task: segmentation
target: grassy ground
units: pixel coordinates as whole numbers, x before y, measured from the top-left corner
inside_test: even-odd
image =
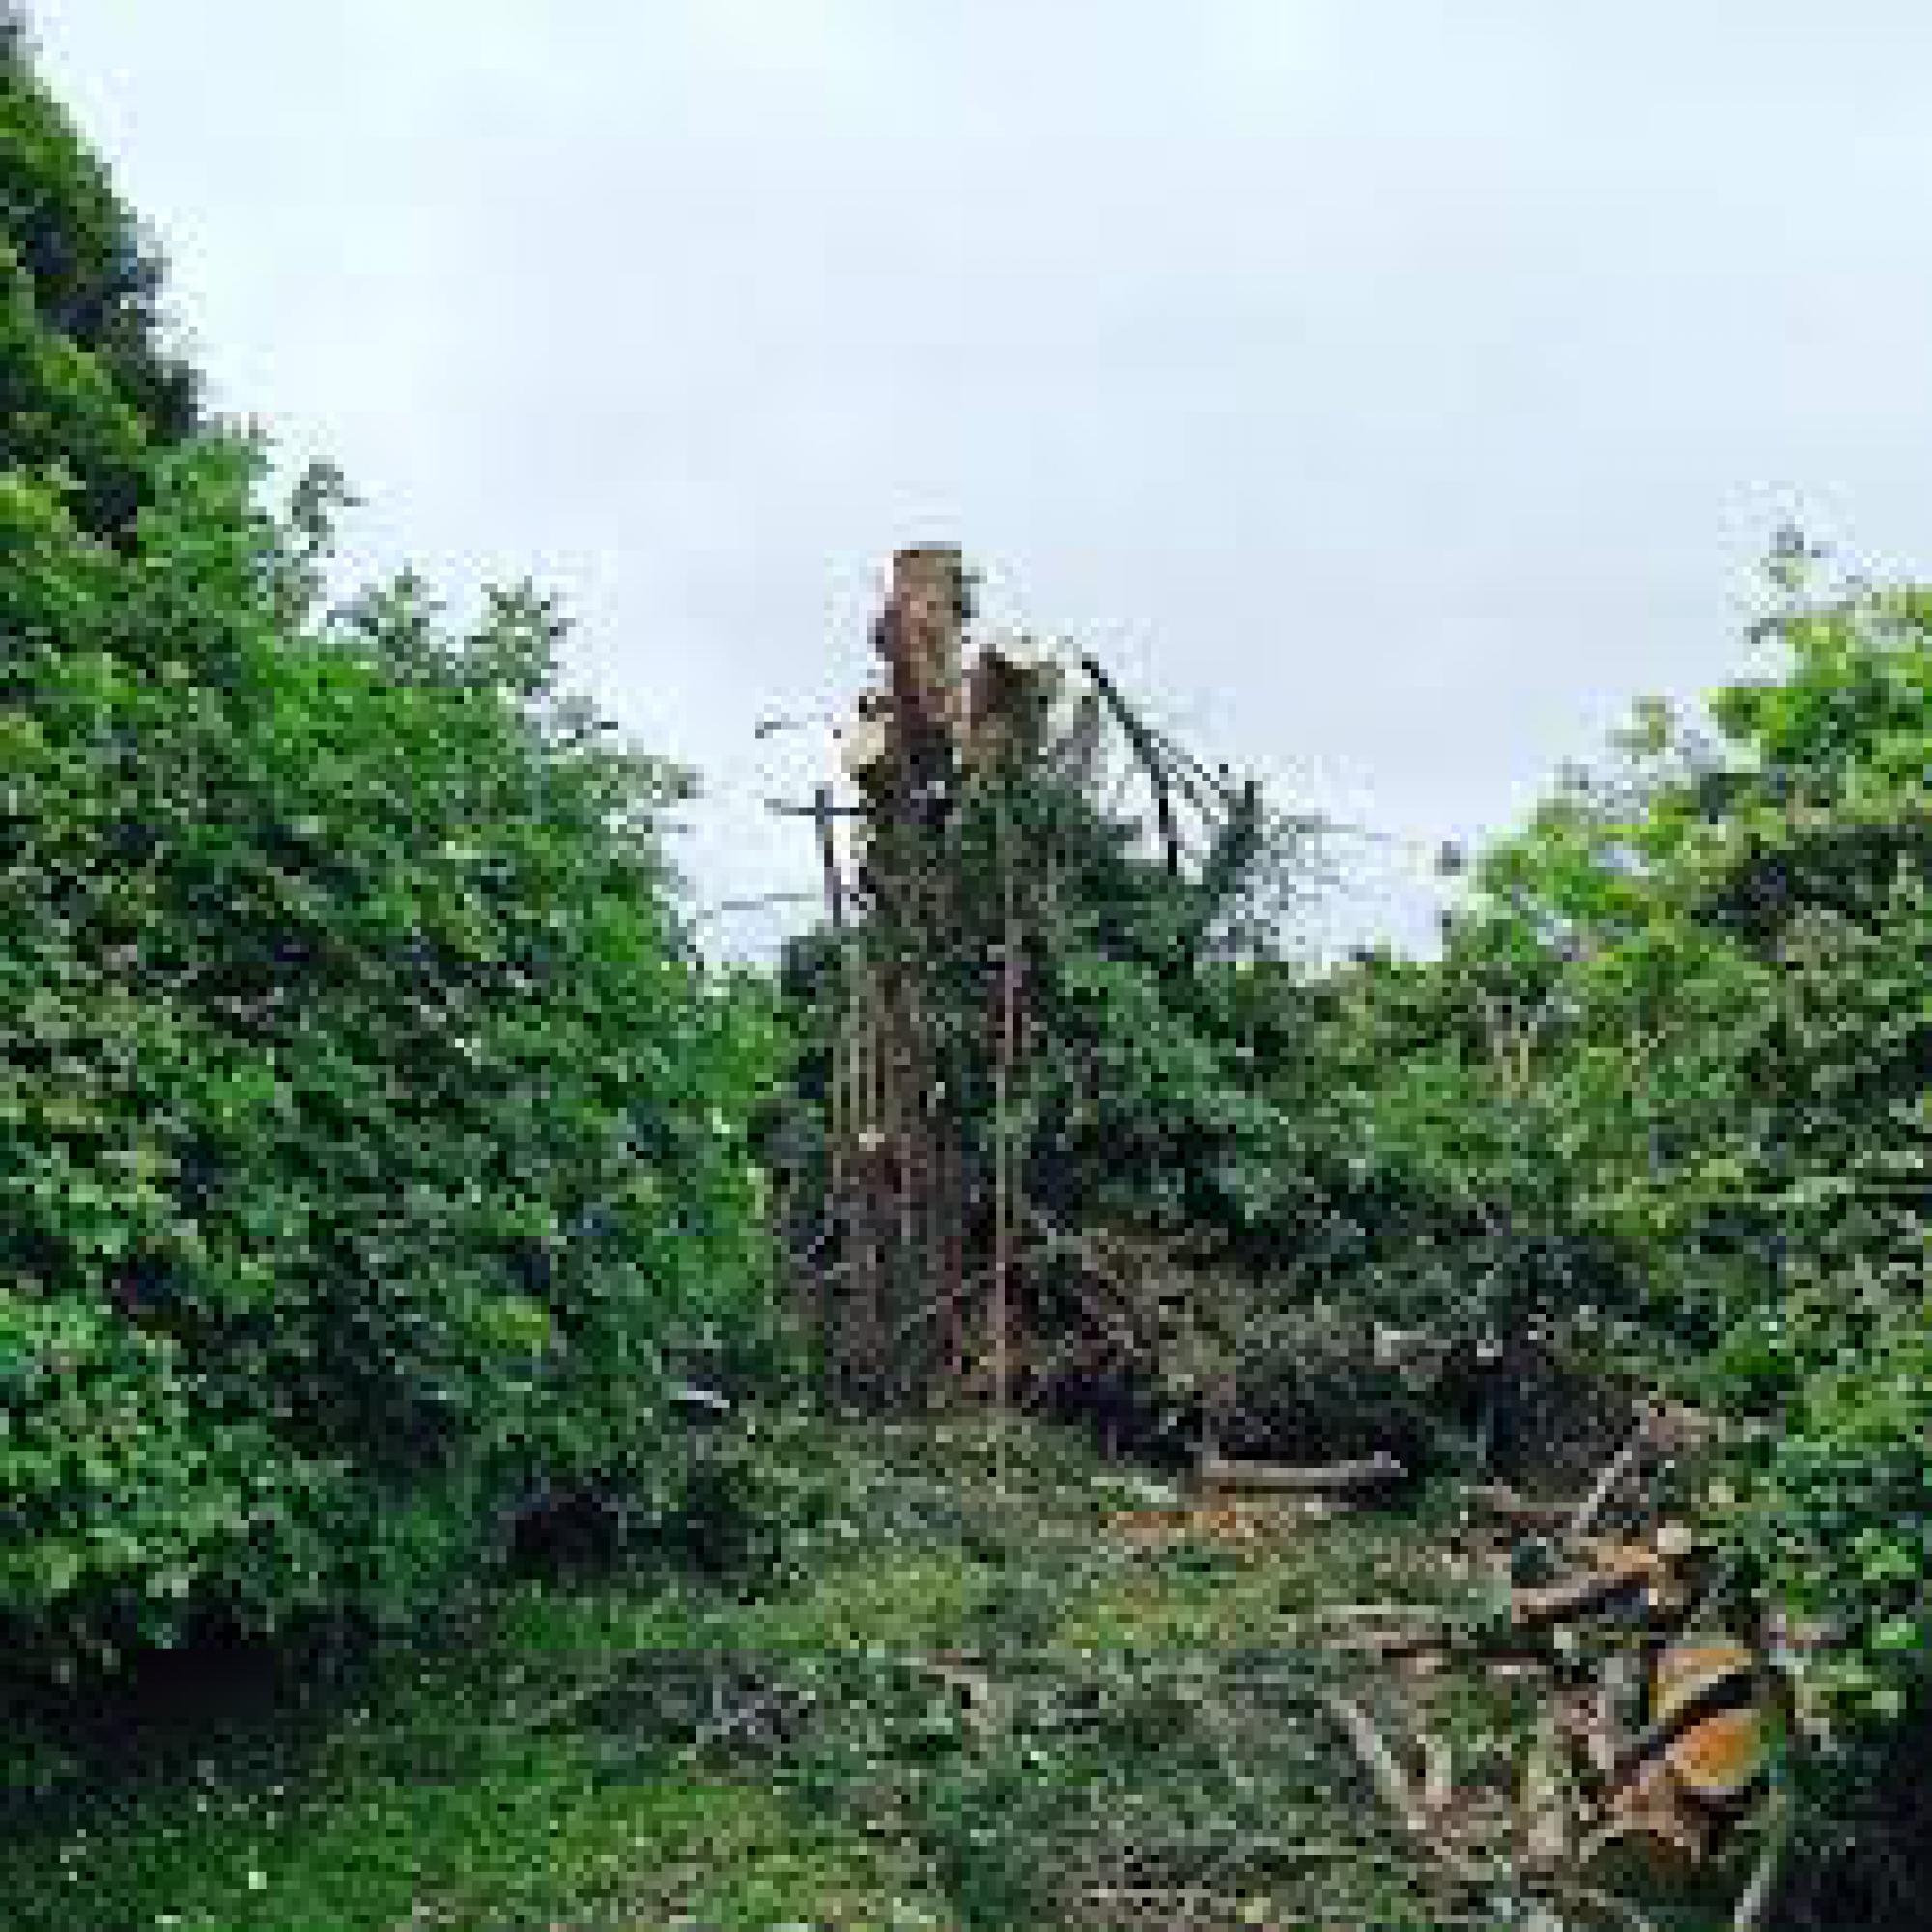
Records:
[[[118,1723],[84,1805],[14,1819],[0,1843],[0,1924],[13,1932],[428,1932],[796,1928],[1039,1932],[1071,1924],[1317,1925],[1390,1932],[1465,1922],[1427,1892],[1320,1711],[1325,1667],[1313,1662],[1300,1620],[1322,1603],[1441,1600],[1456,1589],[1437,1555],[1430,1506],[1295,1526],[1261,1551],[1127,1549],[1103,1530],[1108,1515],[1148,1500],[1062,1435],[923,1428],[813,1440],[812,1519],[791,1547],[783,1574],[749,1595],[661,1575],[509,1587],[462,1622],[324,1690],[267,1678],[215,1690],[203,1677]],[[1176,1888],[1198,1888],[1193,1918],[1174,1917]],[[1472,1738],[1495,1713],[1464,1712]]]

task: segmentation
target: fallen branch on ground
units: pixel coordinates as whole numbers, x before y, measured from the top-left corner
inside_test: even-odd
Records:
[[[1204,1892],[1196,1889],[1094,1885],[1082,1887],[1075,1895],[1079,1903],[1090,1908],[1155,1912],[1218,1910],[1232,1922],[1253,1924],[1249,1899],[1226,1893]],[[1398,1861],[1365,1855],[1360,1846],[1325,1845],[1309,1848],[1309,1860],[1348,1863],[1353,1870],[1399,1878],[1415,1878],[1413,1869]],[[1331,1914],[1272,1916],[1263,1921],[1270,1932],[1326,1932],[1335,1924]],[[1451,1913],[1437,1915],[1434,1923],[1444,1932],[1460,1927],[1486,1928],[1493,1922],[1488,1915]]]
[[[1406,1464],[1385,1451],[1367,1457],[1319,1465],[1288,1465],[1207,1456],[1200,1461],[1199,1475],[1203,1487],[1212,1490],[1246,1490],[1310,1495],[1385,1486],[1406,1476]]]
[[[1430,1733],[1421,1733],[1417,1740],[1423,1762],[1420,1801],[1422,1808],[1433,1817],[1438,1818],[1449,1808],[1454,1797],[1453,1757],[1449,1741]]]
[[[1445,1649],[1452,1634],[1452,1620],[1447,1612],[1431,1605],[1335,1605],[1316,1610],[1297,1621],[1299,1627],[1325,1640],[1331,1648],[1365,1652],[1391,1658]]]
[[[1770,1921],[1770,1915],[1780,1884],[1791,1840],[1791,1814],[1789,1801],[1778,1793],[1768,1807],[1764,1845],[1750,1881],[1737,1902],[1731,1924],[1731,1932],[1760,1932]]]
[[[1583,1576],[1545,1587],[1518,1590],[1511,1605],[1511,1621],[1518,1630],[1533,1629],[1582,1615],[1622,1595],[1650,1583],[1657,1577],[1660,1565],[1654,1553],[1633,1547],[1618,1560]]]
[[[1335,1720],[1379,1796],[1397,1815],[1406,1832],[1427,1849],[1435,1862],[1460,1882],[1472,1885],[1493,1884],[1496,1872],[1471,1863],[1443,1839],[1436,1819],[1424,1805],[1376,1723],[1357,1702],[1332,1692],[1323,1699],[1324,1707]]]
[[[1634,1470],[1652,1442],[1655,1425],[1647,1410],[1625,1444],[1604,1468],[1567,1525],[1567,1539],[1575,1543],[1587,1535],[1608,1505],[1616,1491]]]

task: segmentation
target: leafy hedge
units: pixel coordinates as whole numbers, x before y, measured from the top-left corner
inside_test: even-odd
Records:
[[[405,1611],[471,1556],[524,1497],[615,1483],[646,1507],[673,1497],[680,1464],[663,1396],[682,1350],[768,1345],[760,1187],[746,1124],[775,1067],[774,1019],[753,988],[701,971],[678,923],[651,825],[676,776],[612,748],[592,720],[554,697],[559,624],[528,592],[497,596],[470,635],[452,634],[409,582],[326,619],[313,609],[313,545],[256,508],[257,462],[243,449],[209,443],[155,464],[146,510],[115,545],[90,536],[59,483],[18,468],[0,480],[0,1223],[10,1266],[0,1284],[0,1618],[11,1656],[58,1672],[213,1622],[266,1631],[313,1613]]]
[[[1922,1817],[1904,1811],[1932,1690],[1932,1333],[1924,1282],[1932,1248],[1932,591],[1825,579],[1813,554],[1792,538],[1774,556],[1775,599],[1757,637],[1780,661],[1712,697],[1708,729],[1693,733],[1658,704],[1640,706],[1610,771],[1570,773],[1526,828],[1490,853],[1435,961],[1364,958],[1278,1003],[1307,1021],[1304,1049],[1268,1077],[1326,1158],[1326,1226],[1379,1195],[1382,1236],[1335,1251],[1326,1293],[1454,1335],[1480,1323],[1531,1323],[1602,1370],[1662,1384],[1737,1423],[1735,1447],[1706,1508],[1741,1585],[1765,1613],[1824,1620],[1833,1640],[1806,1660],[1807,1708],[1829,1728],[1812,1835],[1833,1847],[1828,1880],[1873,1923],[1917,1923],[1923,1882]]]
[[[97,532],[124,529],[146,494],[150,453],[184,440],[197,424],[197,384],[193,372],[165,343],[159,313],[160,266],[102,166],[32,69],[24,27],[11,5],[0,4],[0,460],[10,466],[58,467],[74,480],[73,507],[80,520]]]
[[[211,1626],[268,1633],[307,1618],[408,1613],[533,1504],[601,1493],[662,1516],[685,1480],[666,1383],[695,1350],[727,1378],[776,1371],[782,1348],[765,1284],[762,1188],[747,1126],[778,1059],[774,1014],[753,985],[703,971],[681,925],[653,828],[681,775],[623,750],[556,689],[560,620],[528,589],[490,595],[479,622],[455,628],[408,577],[329,612],[321,602],[337,479],[306,478],[284,520],[264,512],[258,454],[200,432],[196,378],[165,340],[159,264],[103,167],[35,72],[17,13],[0,3],[0,1642],[24,1677],[60,1676]]]

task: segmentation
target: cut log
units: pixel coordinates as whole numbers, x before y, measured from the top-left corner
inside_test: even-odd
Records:
[[[1617,1754],[1616,1776],[1627,1779],[1651,1761],[1661,1759],[1676,1785],[1701,1805],[1721,1809],[1741,1804],[1768,1775],[1771,1767],[1770,1730],[1759,1665],[1748,1648],[1726,1637],[1684,1641],[1667,1649],[1655,1667],[1652,1721]]]
[[[1621,1596],[1640,1590],[1654,1581],[1659,1570],[1656,1557],[1648,1551],[1633,1547],[1620,1559],[1577,1577],[1544,1587],[1518,1590],[1512,1598],[1511,1621],[1519,1630],[1533,1628],[1585,1614]]]
[[[1203,1488],[1211,1491],[1243,1491],[1318,1495],[1383,1487],[1403,1479],[1407,1472],[1402,1461],[1383,1451],[1368,1457],[1317,1465],[1288,1465],[1209,1456],[1202,1458],[1198,1473]]]

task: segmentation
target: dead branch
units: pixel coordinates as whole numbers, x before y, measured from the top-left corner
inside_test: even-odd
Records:
[[[1782,1877],[1791,1840],[1789,1801],[1780,1793],[1775,1795],[1767,1810],[1764,1845],[1749,1882],[1737,1902],[1731,1923],[1731,1932],[1760,1932],[1770,1921],[1770,1917]]]
[[[1699,1450],[1734,1437],[1741,1433],[1738,1427],[1722,1417],[1677,1403],[1662,1403],[1650,1410],[1649,1425],[1654,1445],[1663,1454],[1672,1455]]]
[[[1586,1536],[1605,1509],[1616,1491],[1634,1469],[1652,1441],[1653,1424],[1647,1411],[1626,1443],[1604,1468],[1567,1525],[1567,1538],[1574,1542]]]
[[[1530,1867],[1546,1871],[1556,1869],[1566,1862],[1572,1850],[1571,1812],[1561,1775],[1561,1740],[1553,1710],[1545,1707],[1523,1771],[1521,1797],[1524,1857]]]
[[[1634,1932],[1659,1932],[1656,1923],[1628,1900],[1599,1889],[1566,1881],[1557,1888],[1557,1895],[1566,1902],[1579,1905],[1616,1922]]]
[[[1296,1623],[1333,1649],[1363,1652],[1389,1659],[1443,1650],[1449,1640],[1451,1621],[1447,1614],[1432,1606],[1397,1605],[1332,1605],[1313,1612]]]
[[[1533,1629],[1581,1615],[1652,1581],[1657,1573],[1657,1559],[1648,1552],[1633,1549],[1622,1560],[1591,1573],[1551,1585],[1516,1591],[1511,1611],[1512,1624],[1519,1630]]]
[[[1418,1803],[1407,1778],[1377,1725],[1360,1705],[1337,1693],[1323,1699],[1379,1795],[1413,1835],[1427,1837],[1430,1824]]]
[[[1422,1808],[1433,1817],[1439,1818],[1448,1808],[1454,1798],[1453,1752],[1448,1739],[1425,1732],[1418,1735],[1418,1745],[1423,1763],[1420,1802]]]
[[[1460,1882],[1478,1885],[1492,1882],[1494,1874],[1466,1861],[1441,1837],[1436,1821],[1418,1797],[1378,1726],[1359,1704],[1336,1692],[1323,1697],[1323,1705],[1340,1728],[1378,1793],[1412,1837],[1426,1847],[1435,1861]]]
[[[1366,1632],[1338,1634],[1325,1638],[1325,1648],[1338,1655],[1363,1658],[1375,1662],[1388,1664],[1406,1663],[1426,1671],[1441,1668],[1447,1660],[1446,1646],[1440,1637],[1414,1633],[1383,1633]]]
[[[1367,1457],[1320,1465],[1295,1466],[1204,1456],[1199,1466],[1199,1479],[1206,1488],[1312,1494],[1380,1487],[1401,1479],[1407,1473],[1405,1464],[1385,1451]]]
[[[954,1661],[935,1658],[908,1660],[915,1673],[932,1677],[957,1700],[966,1721],[976,1736],[984,1741],[1002,1727],[1008,1715],[1003,1688],[985,1670]]]

